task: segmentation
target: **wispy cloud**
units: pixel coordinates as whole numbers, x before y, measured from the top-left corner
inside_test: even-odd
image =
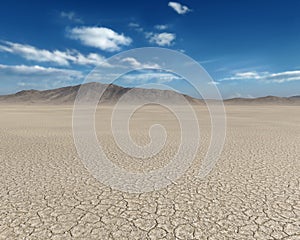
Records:
[[[200,59],[199,64],[208,64],[216,62],[220,60],[219,58],[213,58],[211,59],[201,60]]]
[[[84,45],[101,49],[102,50],[111,52],[120,50],[122,45],[123,46],[127,46],[131,44],[132,40],[130,37],[124,36],[124,34],[120,34],[111,29],[103,27],[77,27],[68,31],[68,35],[70,38],[78,40]]]
[[[140,25],[139,24],[134,22],[131,22],[127,25],[130,27],[137,28],[135,27],[140,27]]]
[[[164,24],[166,25],[160,24],[162,25],[155,25],[154,28],[158,30],[164,30],[168,29],[168,25]]]
[[[64,18],[65,18],[73,22],[78,23],[83,23],[83,20],[77,16],[75,12],[72,11],[68,12],[62,11],[60,14],[61,17]]]
[[[81,65],[100,65],[104,59],[104,57],[100,55],[95,53],[91,53],[87,55],[82,54],[76,50],[59,51],[59,50],[50,51],[45,49],[40,49],[30,45],[10,42],[4,40],[0,46],[0,51],[8,52],[12,54],[18,55],[28,60],[38,62],[42,62],[53,63],[58,65],[67,66],[71,63]]]
[[[150,43],[154,43],[160,46],[171,46],[174,42],[175,38],[176,40],[176,35],[172,33],[162,32],[164,33],[153,33],[151,32],[146,34],[146,38],[148,38]]]
[[[179,14],[182,15],[187,13],[193,10],[190,9],[190,8],[177,2],[169,2],[168,5],[170,7],[174,10]]]
[[[216,85],[220,84],[220,82],[212,81],[207,83],[210,85]]]
[[[182,80],[182,78],[174,74],[168,72],[164,72],[159,70],[147,70],[143,71],[139,71],[135,73],[124,75],[117,81],[122,83],[123,84],[135,84],[139,85],[149,83],[158,83],[160,84],[167,83],[171,82],[175,80]]]
[[[27,88],[45,89],[65,86],[68,85],[72,85],[75,83],[80,83],[83,79],[84,76],[82,72],[75,70],[65,69],[59,68],[45,67],[36,65],[32,66],[22,65],[6,65],[0,64],[0,78],[4,86],[13,86],[10,90],[15,90]]]
[[[57,68],[39,66],[39,65],[30,66],[24,65],[6,65],[0,64],[0,71],[2,74],[5,73],[13,74],[28,75],[32,76],[35,75],[42,76],[42,75],[46,76],[51,75],[56,76],[54,75],[60,76],[67,77],[67,79],[79,78],[83,77],[82,73],[80,71],[67,69]]]
[[[255,97],[250,94],[248,94],[244,95],[238,92],[234,92],[236,93],[229,95],[228,99],[237,98],[253,98]]]
[[[292,71],[287,71],[275,73],[265,72],[247,71],[249,72],[237,72],[233,75],[222,79],[219,81],[230,81],[251,80],[258,80],[267,82],[280,83],[288,82],[293,81],[299,81],[300,79],[300,70],[296,70]]]
[[[128,24],[128,26],[138,32],[143,32],[144,31],[143,27],[140,26],[140,24],[133,22],[132,22]]]

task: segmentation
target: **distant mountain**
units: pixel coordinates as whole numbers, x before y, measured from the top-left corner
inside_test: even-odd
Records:
[[[74,86],[71,86],[43,91],[33,90],[24,90],[13,94],[0,96],[0,104],[73,104],[81,85]],[[88,83],[83,86],[90,87],[95,91],[100,91],[106,88],[100,102],[111,104],[116,103],[125,93],[132,92],[132,100],[139,101],[147,96],[155,99],[156,98],[164,97],[165,99],[169,99],[171,103],[178,95],[182,95],[176,92],[168,90],[134,88],[126,88],[112,84],[108,85],[99,83]],[[300,96],[285,97],[265,96],[267,97],[253,98],[235,98],[224,100],[225,105],[236,105],[243,104],[247,105],[264,104],[271,104],[294,105],[300,105]],[[195,104],[204,104],[203,100],[198,99],[185,95],[183,95],[190,103]]]
[[[255,104],[266,104],[270,105],[270,104],[289,105],[300,105],[300,97],[298,96],[286,97],[266,96],[265,97],[251,98],[236,98],[228,99],[224,101],[227,104],[233,104],[231,105],[244,104],[252,105]]]
[[[296,95],[298,96],[293,96],[289,98],[291,99],[300,99],[300,95]]]

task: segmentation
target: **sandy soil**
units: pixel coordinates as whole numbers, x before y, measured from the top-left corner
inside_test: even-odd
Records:
[[[202,138],[198,154],[190,170],[181,178],[168,188],[153,192],[138,194],[126,193],[111,189],[95,180],[87,170],[77,155],[72,136],[72,106],[9,106],[1,105],[0,113],[0,239],[130,239],[243,239],[247,240],[256,239],[266,240],[273,239],[300,240],[300,143],[300,110],[298,106],[227,106],[227,137],[223,152],[215,168],[205,180],[197,179],[193,174],[198,170],[207,149],[209,136],[209,117],[204,107],[197,107]],[[115,146],[109,130],[109,107],[97,111],[97,126],[98,136],[111,160],[123,167],[135,171],[147,170],[163,166],[175,152],[179,141],[178,134],[178,122],[168,111],[158,107],[150,107],[140,110],[133,117],[131,125],[133,137],[137,142],[144,144],[148,141],[147,128],[155,120],[163,122],[169,134],[166,147],[153,160],[141,165],[138,160],[125,157]]]

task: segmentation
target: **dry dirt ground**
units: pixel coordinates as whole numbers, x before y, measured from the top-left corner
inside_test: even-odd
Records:
[[[0,239],[46,239],[102,239],[213,239],[262,240],[273,239],[300,240],[300,230],[300,110],[299,106],[227,106],[227,134],[225,146],[216,166],[206,179],[195,178],[194,173],[198,170],[208,145],[210,135],[208,114],[204,107],[197,107],[201,133],[201,142],[197,156],[189,171],[173,184],[162,190],[139,194],[135,194],[118,191],[102,184],[92,177],[77,155],[72,136],[72,106],[21,106],[1,105],[0,113]],[[165,126],[169,134],[165,148],[151,161],[141,164],[140,160],[127,158],[115,145],[109,130],[109,107],[98,110],[96,121],[98,137],[110,159],[126,169],[135,171],[148,170],[163,166],[175,152],[180,138],[176,119],[164,108],[150,106],[139,110],[131,120],[132,138],[144,145],[148,140],[147,129],[154,121],[161,121]]]

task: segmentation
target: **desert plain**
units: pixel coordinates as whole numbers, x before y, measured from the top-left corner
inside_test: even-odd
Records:
[[[225,105],[227,118],[226,140],[223,150],[215,167],[205,179],[196,178],[196,174],[206,153],[210,137],[210,119],[206,106],[194,106],[199,122],[201,140],[196,157],[188,171],[168,187],[155,191],[137,194],[119,191],[103,184],[93,177],[83,164],[76,151],[72,133],[72,105],[25,105],[1,104],[0,112],[0,239],[6,240],[91,239],[103,240],[110,239],[180,239],[184,240],[199,239],[220,240],[224,239],[249,240],[267,240],[271,239],[300,240],[300,106],[268,105]],[[164,166],[174,154],[180,139],[179,125],[174,116],[164,108],[157,106],[147,106],[138,110],[131,119],[132,138],[139,144],[145,144],[149,141],[148,128],[154,123],[159,122],[164,125],[168,135],[165,147],[150,161],[143,161],[125,156],[115,143],[110,130],[111,106],[104,106],[96,112],[96,129],[98,138],[109,158],[116,164],[130,171],[147,171]]]

